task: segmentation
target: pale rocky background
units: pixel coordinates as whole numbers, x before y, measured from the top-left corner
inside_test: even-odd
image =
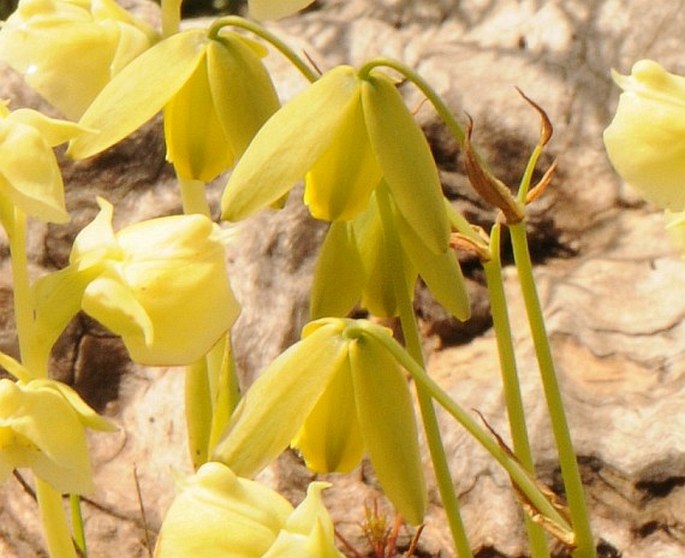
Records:
[[[612,67],[626,74],[635,60],[650,56],[672,71],[685,73],[681,56],[685,11],[683,2],[560,0],[555,1],[497,0],[332,0],[319,2],[303,15],[270,25],[325,70],[339,63],[357,64],[377,55],[395,57],[416,68],[446,98],[458,116],[468,112],[475,120],[475,139],[501,178],[514,185],[537,138],[538,118],[513,90],[516,85],[546,109],[556,130],[540,168],[558,156],[560,166],[551,188],[530,210],[531,241],[538,280],[601,557],[673,558],[685,555],[685,397],[683,263],[668,244],[661,215],[634,196],[613,173],[603,151],[600,134],[610,119],[619,93],[608,75]],[[189,471],[182,408],[183,371],[130,366],[119,342],[86,318],[76,321],[56,352],[55,374],[75,384],[89,401],[123,428],[118,434],[92,436],[98,490],[84,505],[92,557],[147,557],[145,524],[134,480],[137,476],[151,542],[173,495],[172,473]],[[277,215],[260,216],[244,225],[242,240],[229,255],[232,280],[245,309],[234,334],[239,363],[248,379],[293,340],[306,320],[309,275],[323,228],[308,218],[294,195],[288,208]],[[64,163],[72,223],[63,227],[34,226],[30,249],[36,273],[65,265],[70,240],[96,214],[95,194],[104,195],[117,205],[118,225],[180,210],[169,167],[165,165],[158,121],[111,151],[86,163]],[[430,371],[464,407],[478,409],[505,438],[507,430],[495,348],[478,263],[464,256],[463,263],[473,297],[474,319],[463,327],[445,316],[422,290],[417,295]],[[502,470],[455,425],[444,419],[445,440],[474,553],[481,558],[526,556],[520,514]],[[514,269],[507,266],[505,275],[532,438],[540,477],[558,491],[560,479]],[[446,193],[471,221],[487,227],[495,215],[475,198],[464,177],[457,149],[418,92],[407,86],[401,88],[429,137],[441,170]],[[17,481],[0,487],[0,557],[44,556],[34,503]],[[359,525],[365,504],[378,495],[372,472],[366,467],[348,476],[335,477],[327,499],[340,531],[364,551]],[[302,498],[304,487],[311,477],[293,454],[287,454],[263,476],[295,502]],[[433,489],[432,504],[417,556],[454,556]],[[8,268],[3,264],[0,349],[15,352]],[[268,57],[280,92],[285,100],[306,85],[275,56]],[[3,69],[2,96],[13,98],[13,107],[41,104],[9,71]],[[154,18],[154,9],[142,4],[136,8]],[[224,181],[218,181],[211,191],[218,198]]]

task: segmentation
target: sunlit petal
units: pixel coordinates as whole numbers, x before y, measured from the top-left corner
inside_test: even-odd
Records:
[[[359,83],[354,69],[348,66],[339,66],[326,74],[274,114],[259,131],[231,175],[221,201],[222,217],[230,221],[236,221],[244,218],[280,199],[312,166],[326,150],[345,123],[345,116],[349,111],[349,107],[359,102]]]
[[[374,340],[365,336],[360,336],[350,346],[350,359],[360,425],[365,444],[375,471],[385,493],[399,511],[410,523],[417,525],[422,522],[427,503],[426,491],[418,444],[418,436],[412,403],[406,378],[390,354]]]
[[[399,210],[427,247],[435,253],[442,253],[447,249],[449,236],[449,225],[443,202],[443,196],[437,170],[427,140],[405,104],[393,81],[383,74],[375,73],[361,83],[362,100],[367,127],[373,148],[395,202]]]

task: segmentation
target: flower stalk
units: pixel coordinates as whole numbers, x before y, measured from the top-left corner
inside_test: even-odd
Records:
[[[514,451],[524,468],[534,476],[534,464],[527,429],[509,320],[502,278],[500,251],[500,240],[501,224],[494,224],[490,236],[490,260],[482,262],[487,284],[503,382],[503,388]],[[546,537],[543,528],[532,520],[527,513],[525,519],[531,555],[535,558],[549,557],[549,551]]]
[[[472,558],[472,554],[460,512],[460,507],[449,468],[431,395],[421,384],[417,383],[416,390],[428,445],[441,498],[448,520],[458,558]],[[405,275],[400,268],[391,272],[394,282],[394,288],[403,335],[409,354],[420,366],[424,366],[420,338],[411,301],[408,296],[407,285],[403,284]],[[402,259],[401,248],[393,229],[389,195],[386,188],[381,187],[376,191],[385,240],[389,255],[388,261],[401,266]]]

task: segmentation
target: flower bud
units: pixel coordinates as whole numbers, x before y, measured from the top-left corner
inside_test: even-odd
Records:
[[[311,483],[305,499],[295,511],[283,497],[257,482],[238,477],[225,465],[215,462],[208,462],[200,467],[196,474],[182,484],[181,490],[166,514],[155,549],[155,558],[185,558],[189,556],[243,558],[341,558],[340,553],[335,549],[333,526],[319,494],[326,483]]]
[[[614,80],[623,89],[614,119],[604,133],[604,143],[613,166],[626,182],[648,201],[662,208],[677,212],[685,209],[685,112],[685,77],[669,73],[655,61],[641,60],[633,66],[631,75],[625,76],[614,73]]]

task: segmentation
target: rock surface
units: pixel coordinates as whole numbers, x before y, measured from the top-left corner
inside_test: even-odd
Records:
[[[679,56],[685,14],[681,1],[665,6],[647,1],[539,0],[380,0],[376,2],[325,0],[306,13],[273,26],[310,55],[323,71],[339,63],[358,64],[379,55],[397,58],[416,69],[446,98],[457,115],[467,112],[475,119],[474,138],[500,178],[515,187],[538,133],[538,118],[513,90],[516,85],[546,109],[556,128],[541,169],[557,156],[560,166],[551,189],[531,207],[530,232],[537,277],[592,516],[592,522],[603,556],[671,558],[685,554],[685,414],[683,298],[678,290],[685,278],[685,266],[669,247],[660,215],[642,204],[614,175],[604,155],[600,133],[610,120],[618,92],[608,76],[611,66],[626,74],[635,60],[651,56],[673,71],[685,72]],[[98,492],[84,504],[92,556],[147,556],[145,524],[151,541],[173,495],[172,472],[189,472],[182,407],[183,374],[178,370],[143,369],[129,365],[119,342],[86,318],[79,318],[61,344],[54,369],[123,428],[118,434],[92,437]],[[294,195],[287,209],[266,222],[264,214],[243,225],[243,242],[229,254],[232,281],[245,310],[234,336],[238,359],[248,379],[294,339],[306,318],[309,274],[322,230],[305,213]],[[64,163],[72,221],[67,227],[34,227],[30,249],[36,272],[65,265],[70,240],[95,215],[95,195],[104,195],[117,204],[118,225],[180,210],[156,122],[111,151],[87,163]],[[508,440],[495,346],[478,264],[464,259],[476,309],[474,321],[464,328],[443,317],[423,292],[417,295],[418,310],[424,321],[429,370],[463,407],[477,409]],[[445,440],[471,543],[477,556],[523,556],[526,551],[520,513],[504,473],[461,429],[442,416]],[[559,490],[559,472],[514,269],[506,268],[506,284],[533,446],[541,479]],[[471,221],[488,228],[495,214],[475,198],[466,181],[457,148],[446,135],[433,112],[412,87],[400,87],[426,131],[439,164],[446,193]],[[10,557],[45,556],[29,490],[12,481],[0,488],[0,555]],[[340,532],[360,547],[363,506],[379,495],[372,471],[366,467],[348,476],[334,476],[327,498]],[[285,454],[263,477],[297,502],[311,476],[292,454]],[[420,547],[423,556],[453,556],[449,538],[433,489],[433,501]],[[0,277],[0,349],[15,354],[7,265]],[[41,104],[5,70],[1,95],[13,98],[15,106]],[[273,55],[269,56],[285,99],[305,85]],[[211,190],[219,196],[221,180]]]

